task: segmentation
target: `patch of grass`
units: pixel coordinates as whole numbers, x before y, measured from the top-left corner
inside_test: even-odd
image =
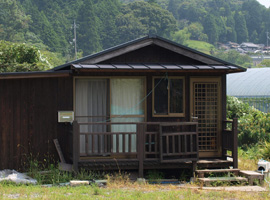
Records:
[[[57,199],[78,199],[82,200],[87,199],[117,199],[115,200],[124,199],[192,199],[251,199],[269,199],[270,197],[269,192],[256,193],[242,192],[210,191],[203,190],[199,189],[189,188],[184,189],[177,186],[173,186],[171,185],[167,186],[155,185],[139,185],[134,183],[129,185],[112,185],[105,188],[101,188],[97,189],[94,187],[89,186],[67,187],[54,187],[46,188],[38,186],[16,186],[0,185],[0,199],[48,199],[52,200]]]
[[[191,49],[195,49],[202,52],[210,55],[211,54],[211,50],[215,50],[215,47],[211,44],[203,41],[189,40],[187,41],[186,42],[188,47],[193,48]]]
[[[259,152],[259,150],[257,146],[253,146],[255,147],[251,147],[245,151],[243,149],[239,148],[238,151],[238,168],[241,170],[246,170],[255,171],[257,170],[257,166],[258,160],[259,160],[261,156]]]
[[[164,177],[164,173],[158,170],[149,170],[147,173],[146,178],[150,180],[155,180],[164,179],[165,175]]]
[[[125,173],[121,173],[121,171],[117,172],[119,173],[108,174],[107,177],[107,185],[116,186],[126,185],[127,186],[131,184],[129,177],[129,174]]]

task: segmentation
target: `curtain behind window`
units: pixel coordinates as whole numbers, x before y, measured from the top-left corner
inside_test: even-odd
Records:
[[[75,116],[100,116],[98,117],[92,117],[88,118],[84,117],[77,117],[78,122],[105,122],[107,114],[107,92],[108,94],[107,87],[108,81],[105,79],[76,79],[76,111]],[[81,126],[81,132],[106,132],[106,126],[88,125]],[[92,137],[88,135],[88,153],[94,153],[98,153],[97,145],[93,152],[92,151]],[[85,136],[80,136],[80,153],[85,153]],[[98,141],[98,137],[102,141],[101,143],[102,145],[101,150],[102,152],[104,148],[103,143],[104,138],[101,136],[95,136],[94,138],[96,145]]]
[[[136,115],[144,115],[144,106],[145,102],[141,100],[144,98],[144,79],[140,78],[126,79],[111,79],[111,122],[143,122],[145,117],[136,117]],[[136,125],[112,125],[111,129],[113,133],[114,132],[136,132]],[[134,133],[131,138],[131,151],[136,153],[136,136]],[[122,142],[123,138],[121,135],[119,138],[119,151],[121,152],[123,151]],[[116,152],[116,137],[117,136],[113,135],[113,152]],[[125,141],[126,146],[125,148],[127,152],[129,144],[128,137],[126,136]],[[134,115],[134,117],[131,116]]]

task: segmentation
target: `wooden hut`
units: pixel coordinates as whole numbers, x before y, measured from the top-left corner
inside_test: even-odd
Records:
[[[58,139],[61,148],[65,159],[76,169],[84,167],[95,170],[128,169],[138,169],[141,177],[144,169],[154,169],[194,167],[196,164],[207,167],[218,167],[237,166],[237,121],[231,122],[226,120],[226,73],[245,72],[245,69],[159,37],[147,36],[103,51],[43,72],[11,73],[0,73],[0,169],[8,168],[17,169],[23,166],[24,155],[37,154],[41,157],[45,155],[58,155],[52,139]],[[227,129],[227,124],[232,124],[231,129]],[[228,160],[228,156],[234,159]]]

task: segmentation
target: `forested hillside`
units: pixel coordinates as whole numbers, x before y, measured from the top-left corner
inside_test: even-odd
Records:
[[[187,39],[205,41],[215,45],[219,42],[225,42],[230,41],[240,43],[246,41],[266,44],[266,33],[270,28],[270,10],[261,5],[255,0],[147,0],[143,1],[129,0],[29,0],[0,0],[0,40],[4,40],[14,42],[24,42],[35,46],[40,49],[61,53],[66,61],[74,59],[74,19],[76,23],[77,43],[78,51],[81,56],[90,54],[148,34],[155,34],[184,44]]]

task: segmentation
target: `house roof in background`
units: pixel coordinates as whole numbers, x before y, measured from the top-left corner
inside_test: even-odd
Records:
[[[270,96],[270,68],[250,68],[252,69],[248,69],[245,73],[241,73],[229,74],[227,77],[227,95],[231,96],[242,97],[263,97]]]

